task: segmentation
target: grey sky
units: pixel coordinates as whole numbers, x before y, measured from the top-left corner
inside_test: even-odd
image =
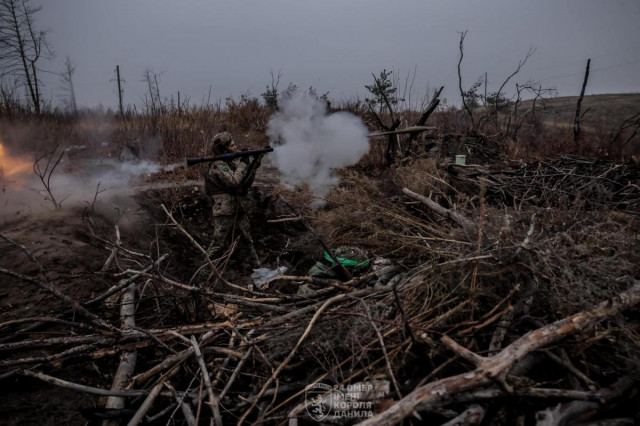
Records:
[[[592,73],[586,93],[640,92],[640,0],[295,0],[33,0],[44,7],[36,18],[37,26],[50,30],[49,38],[56,54],[56,59],[43,66],[52,71],[62,71],[66,54],[76,63],[75,85],[79,105],[117,107],[114,67],[119,64],[125,83],[125,104],[140,103],[145,90],[142,75],[146,67],[160,74],[161,97],[175,96],[178,90],[193,103],[200,103],[212,87],[212,100],[248,93],[258,98],[270,81],[270,71],[282,71],[281,90],[291,81],[304,89],[311,86],[337,100],[365,96],[364,85],[372,82],[371,73],[393,68],[403,78],[417,68],[413,97],[423,94],[426,86],[445,86],[444,96],[451,103],[458,103],[456,66],[458,54],[459,31],[468,29],[463,66],[463,81],[466,89],[487,71],[490,89],[495,89],[532,47],[538,49],[513,82],[523,82],[530,78],[540,81],[544,86],[557,88],[560,95],[578,95],[587,58],[592,57]],[[47,77],[46,95],[58,101],[60,93],[58,79]]]

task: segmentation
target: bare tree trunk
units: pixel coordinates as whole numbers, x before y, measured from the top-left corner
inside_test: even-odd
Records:
[[[577,103],[573,129],[574,142],[577,147],[580,131],[580,123],[582,119],[580,115],[581,105],[583,100],[588,79],[589,75],[590,65],[590,59],[588,59],[586,67],[585,74],[580,96]]]
[[[119,65],[116,66],[117,81],[118,87],[119,107],[120,117],[123,117],[123,93],[121,83],[121,79],[120,74]]]
[[[32,104],[36,113],[41,113],[41,104],[37,63],[43,52],[51,54],[46,41],[46,32],[35,30],[33,23],[33,17],[42,7],[29,7],[30,0],[0,0],[0,32],[2,39],[0,46],[0,63],[2,75],[10,75],[16,78],[20,85],[25,87],[27,97]]]
[[[444,87],[442,86],[435,91],[431,100],[428,106],[423,112],[418,120],[414,124],[414,126],[424,126],[427,120],[440,103],[439,97]]]
[[[25,52],[25,44],[20,29],[20,24],[18,20],[18,14],[14,0],[10,0],[8,4],[11,15],[12,23],[15,34],[16,40],[24,74],[25,81],[29,90],[30,97],[35,109],[36,113],[40,113],[39,105],[34,87],[34,82],[32,82],[31,76]]]
[[[472,130],[475,130],[476,124],[474,119],[473,114],[466,102],[464,92],[462,86],[461,65],[463,57],[463,45],[465,37],[466,37],[467,31],[465,31],[460,33],[460,37],[459,48],[460,52],[459,61],[457,66],[459,87],[463,105],[469,116],[471,121],[472,126]]]

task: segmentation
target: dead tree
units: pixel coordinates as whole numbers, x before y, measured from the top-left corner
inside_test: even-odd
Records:
[[[457,67],[459,88],[462,100],[463,106],[469,116],[471,123],[472,130],[475,130],[476,125],[473,114],[469,106],[466,101],[465,93],[462,87],[462,83],[461,66],[464,54],[463,45],[467,32],[466,29],[464,32],[460,32],[459,50],[460,52],[459,59]]]
[[[36,30],[34,26],[34,16],[42,7],[29,7],[29,0],[0,0],[0,59],[1,76],[12,76],[20,86],[25,86],[35,112],[40,115],[41,109],[41,95],[38,62],[42,57],[51,57],[52,53],[47,44],[46,32]]]
[[[381,134],[387,135],[388,139],[385,155],[386,164],[389,168],[395,161],[399,146],[399,134],[404,132],[398,129],[402,120],[396,117],[393,105],[397,104],[398,100],[392,97],[396,90],[392,83],[388,78],[391,72],[382,71],[379,77],[373,76],[375,85],[365,86],[370,92],[376,96],[376,101],[369,100],[369,110],[367,114],[371,116],[376,126],[382,130]],[[444,87],[442,86],[435,91],[430,102],[421,114],[412,127],[406,129],[415,131],[407,131],[410,135],[407,142],[413,141],[422,130],[417,129],[424,126],[427,120],[440,103],[439,97]],[[386,109],[389,113],[391,124],[387,126],[382,120],[381,115],[376,112],[373,107],[376,103],[380,106],[379,111],[381,113]]]
[[[65,62],[65,67],[64,71],[60,75],[60,80],[63,85],[62,89],[66,94],[63,100],[64,103],[67,108],[73,115],[77,115],[77,108],[75,92],[73,82],[73,75],[75,71],[76,66],[71,61],[70,57],[67,55]]]
[[[505,105],[500,105],[500,101],[503,95],[503,91],[505,87],[512,78],[517,74],[518,74],[529,58],[535,53],[535,49],[531,48],[527,53],[523,59],[519,61],[517,66],[515,70],[503,81],[497,92],[493,93],[492,100],[490,107],[489,113],[494,117],[494,122],[498,128],[498,115],[501,109]],[[486,79],[485,81],[485,87],[486,85]],[[486,92],[486,86],[485,88],[485,94]]]
[[[33,167],[34,172],[38,177],[44,186],[49,198],[56,209],[61,208],[62,199],[59,203],[54,196],[51,187],[51,178],[54,172],[60,163],[66,150],[62,150],[56,159],[55,155],[58,149],[58,145],[51,151],[46,153],[35,160]]]
[[[427,120],[436,109],[440,103],[439,97],[441,93],[445,86],[441,86],[441,87],[435,90],[430,102],[413,125],[415,127],[420,127],[424,126]],[[418,132],[414,133],[411,133],[407,141],[407,145],[405,155],[407,154],[410,148],[412,142],[416,140],[419,133]]]
[[[573,136],[575,145],[577,146],[579,138],[580,130],[580,124],[584,116],[580,116],[581,106],[584,96],[586,87],[589,75],[590,65],[590,59],[588,59],[585,72],[581,93],[576,106],[576,110],[573,128]]]
[[[271,78],[271,82],[270,86],[266,86],[266,90],[261,95],[267,108],[278,110],[278,101],[279,97],[278,88],[280,80],[283,74],[279,69],[277,75],[275,75],[272,69],[270,73]]]
[[[158,78],[160,74],[153,71],[149,69],[145,69],[143,76],[143,81],[147,84],[148,92],[148,98],[145,93],[145,105],[147,112],[152,116],[157,116],[162,111],[163,107],[160,95],[159,88]]]
[[[119,109],[119,113],[120,117],[124,117],[123,102],[123,92],[122,83],[125,81],[121,79],[119,65],[117,65],[116,68],[116,76],[118,88]]]

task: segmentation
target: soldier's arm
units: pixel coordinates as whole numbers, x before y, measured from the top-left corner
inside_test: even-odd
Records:
[[[240,161],[236,163],[235,169],[225,162],[219,161],[215,161],[211,166],[208,172],[210,175],[224,185],[230,188],[236,188],[240,186],[245,176],[248,165],[245,163]]]
[[[261,164],[262,155],[260,155],[254,158],[249,167],[247,171],[244,179],[242,183],[242,187],[249,188],[253,184],[257,170]]]

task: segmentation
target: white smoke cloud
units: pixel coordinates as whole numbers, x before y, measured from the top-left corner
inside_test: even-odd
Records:
[[[168,172],[183,165],[180,163],[164,166],[148,160],[130,161],[121,162],[112,158],[94,159],[64,159],[51,176],[50,187],[57,202],[61,203],[63,208],[88,205],[97,197],[98,204],[108,213],[112,207],[117,207],[121,210],[134,208],[135,204],[132,197],[139,188],[138,185],[145,185],[145,178],[162,171]],[[26,214],[35,213],[39,211],[51,211],[53,207],[43,184],[35,174],[26,172],[17,177],[5,178],[0,181],[0,224]],[[74,170],[68,173],[63,169],[73,166]]]
[[[294,184],[307,183],[315,195],[324,196],[339,183],[339,178],[331,169],[345,167],[356,163],[369,151],[368,130],[357,116],[344,112],[328,114],[325,103],[302,93],[297,93],[282,102],[281,110],[272,116],[268,125],[267,134],[274,142],[279,141],[282,145],[274,147],[274,159],[282,175],[283,183]]]

